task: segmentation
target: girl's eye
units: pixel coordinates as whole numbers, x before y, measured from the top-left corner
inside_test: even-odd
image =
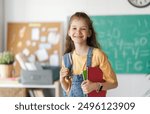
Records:
[[[86,28],[82,28],[81,30],[86,30]]]
[[[71,28],[74,30],[76,30],[76,28]]]

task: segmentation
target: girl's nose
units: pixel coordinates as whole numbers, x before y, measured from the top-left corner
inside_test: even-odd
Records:
[[[81,33],[80,28],[79,30],[78,28],[76,32],[79,36]]]

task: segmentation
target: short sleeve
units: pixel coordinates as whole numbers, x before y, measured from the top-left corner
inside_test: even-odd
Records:
[[[108,59],[108,58],[105,53],[101,50],[100,51],[99,49],[98,54],[99,68],[102,70],[104,79],[109,82],[114,83],[118,82],[117,81],[116,75]]]

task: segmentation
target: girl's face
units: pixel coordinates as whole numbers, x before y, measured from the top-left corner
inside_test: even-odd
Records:
[[[91,36],[91,32],[85,20],[81,18],[74,18],[71,23],[70,28],[68,32],[69,37],[70,36],[74,43],[79,43],[77,44],[86,43],[87,38]]]

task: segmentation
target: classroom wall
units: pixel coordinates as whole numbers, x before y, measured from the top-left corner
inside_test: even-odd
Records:
[[[3,8],[3,0],[0,0],[0,53],[3,49],[2,50],[2,45],[3,31],[3,11],[4,13]]]
[[[43,22],[58,21],[63,22],[63,28],[64,34],[65,36],[67,25],[67,17],[73,14],[74,12],[79,11],[83,11],[90,15],[123,15],[146,14],[150,14],[150,6],[145,8],[136,8],[132,6],[128,3],[128,0],[5,0],[5,43],[6,41],[6,34],[7,30],[6,26],[7,22],[40,22],[45,21]],[[149,90],[150,92],[150,81],[147,75],[145,74],[141,75],[137,74],[117,74],[119,85],[117,89],[111,90],[108,92],[107,96],[116,96],[131,97],[146,96],[150,95],[150,93],[146,94],[144,93]]]
[[[1,45],[2,35],[2,21],[1,23],[2,15],[2,0],[0,0],[0,53],[1,51],[2,46],[1,48],[2,43]]]

